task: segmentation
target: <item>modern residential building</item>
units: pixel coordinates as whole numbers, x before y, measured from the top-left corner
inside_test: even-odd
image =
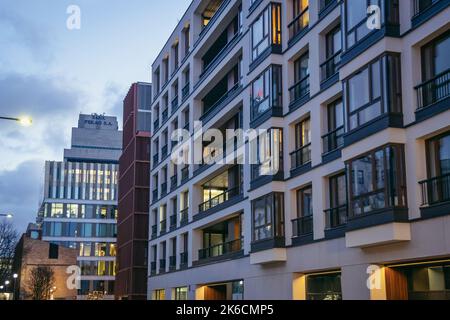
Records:
[[[49,267],[52,271],[54,280],[48,294],[50,300],[74,300],[78,297],[76,288],[67,286],[67,282],[72,283],[69,278],[72,274],[69,268],[77,264],[77,257],[78,253],[76,249],[63,247],[42,240],[41,235],[41,231],[35,224],[29,224],[26,233],[24,233],[16,246],[13,267],[13,272],[19,276],[11,280],[11,285],[14,289],[14,296],[16,300],[32,300],[33,296],[32,292],[36,285],[31,275],[36,268]]]
[[[145,83],[133,83],[124,101],[123,128],[123,152],[119,162],[118,234],[117,239],[117,270],[115,290],[115,299],[145,300],[147,296],[147,284],[148,220],[150,187],[149,183],[150,161],[150,137],[151,115],[150,111],[151,103],[151,84]]]
[[[118,163],[122,150],[122,132],[118,130],[118,123],[116,117],[94,114],[90,115],[80,114],[78,123],[78,127],[72,129],[72,141],[70,149],[64,149],[64,161],[46,161],[45,168],[44,199],[38,215],[38,221],[42,228],[42,234],[43,240],[66,247],[77,249],[79,254],[77,260],[81,270],[81,287],[78,293],[78,298],[83,299],[94,293],[103,293],[102,297],[106,299],[114,299],[114,288],[116,257],[116,243],[118,184],[117,176],[118,170]]]
[[[152,151],[148,297],[155,299],[450,299],[450,175],[450,58],[450,1],[444,0],[344,0],[338,1],[278,0],[193,0],[153,64]],[[170,139],[177,128],[185,128],[196,141],[208,129],[263,129],[266,133],[265,151],[281,169],[268,175],[266,163],[214,165],[202,164],[175,165],[171,160],[171,150],[179,151],[182,146]],[[213,156],[211,149],[205,143],[203,150],[189,150],[188,159],[200,154]],[[234,151],[227,142],[226,155]]]

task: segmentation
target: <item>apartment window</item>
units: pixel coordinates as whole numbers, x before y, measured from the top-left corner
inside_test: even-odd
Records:
[[[400,56],[396,54],[387,54],[382,56],[358,71],[344,82],[344,91],[346,95],[346,99],[348,116],[348,130],[351,131],[384,114],[401,114],[402,109],[401,100]]]
[[[323,136],[323,141],[324,153],[327,153],[333,151],[342,147],[344,143],[343,139],[344,131],[344,113],[342,99],[338,99],[332,103],[327,106],[327,126],[328,130],[327,134]]]
[[[260,16],[256,19],[252,25],[251,29],[252,35],[252,61],[256,60],[260,56],[272,45],[281,45],[281,4],[271,4],[266,8]]]
[[[184,30],[184,51],[186,57],[189,53],[190,49],[190,26],[187,26]]]
[[[252,181],[262,176],[275,175],[283,173],[283,132],[281,128],[272,128],[258,135],[256,139],[251,141],[252,153],[255,153],[255,164],[252,168]]]
[[[309,26],[309,0],[293,0],[293,13],[294,19],[288,24],[290,40],[291,40],[299,34]]]
[[[173,46],[174,60],[174,70],[175,72],[178,68],[179,64],[179,44],[178,42]]]
[[[345,172],[338,174],[333,176],[329,178],[329,209],[325,210],[326,220],[326,229],[332,229],[346,224],[347,220],[347,191],[346,176]]]
[[[367,8],[371,5],[376,5],[381,8],[381,0],[365,0],[355,1],[345,0],[346,34],[346,40],[347,48],[350,48],[366,36],[372,31],[366,26],[366,22],[368,17]]]
[[[406,208],[406,191],[404,157],[404,149],[403,145],[391,144],[381,148],[371,151],[355,159],[351,160],[347,163],[347,171],[349,175],[349,192],[350,206],[349,210],[352,217],[371,213],[388,208],[401,207]]]
[[[174,289],[175,292],[174,296],[174,300],[188,300],[188,287],[179,287]]]
[[[313,230],[313,222],[312,189],[311,185],[301,189],[296,192],[297,202],[297,219],[293,219],[293,235],[294,237],[312,234]]]
[[[256,119],[271,108],[282,108],[282,67],[278,65],[272,65],[256,78],[252,84],[251,89],[252,111],[252,120]]]
[[[342,47],[341,40],[342,42],[341,35],[341,28],[342,27],[338,26],[328,33],[325,38],[326,44],[326,60],[321,66],[322,77],[322,81],[324,81],[331,77],[337,73],[337,69],[339,65],[341,57],[341,51]]]
[[[252,201],[253,233],[253,242],[254,242],[276,238],[284,237],[284,193],[272,193]]]
[[[306,300],[342,300],[341,281],[341,273],[339,272],[337,273],[326,273],[314,275],[308,275],[306,278]]]
[[[294,76],[295,84],[289,89],[290,93],[290,99],[291,103],[296,101],[308,95],[310,91],[309,72],[309,51],[298,58],[294,63]]]
[[[291,153],[291,165],[292,169],[300,167],[311,162],[311,125],[310,118],[306,118],[308,119],[303,120],[295,126],[295,142],[296,150]]]
[[[427,168],[429,180],[421,181],[423,205],[430,205],[448,201],[450,201],[450,131],[426,141]]]
[[[154,290],[152,293],[152,300],[156,301],[160,301],[165,300],[165,291],[164,289],[160,289],[158,290]]]
[[[169,79],[169,59],[168,57],[164,59],[163,60],[164,77],[164,85]]]
[[[430,105],[450,96],[450,60],[447,55],[450,51],[450,32],[447,32],[422,48],[422,84],[417,87],[418,99],[418,105],[419,109]]]
[[[441,0],[412,0],[413,4],[413,14],[416,15],[417,15],[423,12],[428,9],[434,4],[440,1]]]

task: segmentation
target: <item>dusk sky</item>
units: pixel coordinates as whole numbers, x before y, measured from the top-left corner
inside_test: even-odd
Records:
[[[34,222],[42,195],[44,164],[45,160],[62,160],[64,148],[70,147],[70,128],[77,126],[78,113],[105,113],[118,116],[122,122],[122,101],[131,83],[138,81],[150,82],[150,66],[186,9],[191,0],[160,1],[154,0],[70,0],[2,0],[0,4],[0,116],[11,116],[30,115],[34,122],[32,127],[20,127],[15,122],[0,121],[0,213],[14,213],[13,220],[19,230],[24,231],[28,222]],[[65,22],[69,16],[66,12],[69,5],[78,5],[81,10],[81,30],[68,30]]]

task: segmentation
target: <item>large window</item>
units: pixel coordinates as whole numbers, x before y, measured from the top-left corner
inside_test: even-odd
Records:
[[[179,287],[174,289],[174,300],[188,300],[188,288],[186,287]]]
[[[340,272],[336,273],[327,273],[315,275],[308,275],[306,278],[306,296],[307,300],[342,300],[341,283],[341,276]]]
[[[284,193],[272,193],[252,201],[253,237],[253,242],[272,239],[280,237],[284,237]]]
[[[293,235],[294,237],[312,234],[313,230],[313,209],[312,200],[313,202],[312,193],[312,186],[308,186],[296,191],[297,205],[297,218],[292,221],[293,225]]]
[[[396,54],[386,54],[366,66],[353,75],[344,82],[344,90],[346,95],[346,99],[348,116],[348,130],[351,131],[384,114],[389,113],[395,113],[400,114],[402,109],[401,102],[400,56]]]
[[[352,1],[348,0],[345,2],[346,22],[346,38],[347,48],[350,48],[367,35],[372,31],[366,25],[368,15],[367,10],[370,5],[378,5],[379,8],[381,4],[381,0],[366,0]]]
[[[346,224],[347,222],[348,211],[347,206],[347,191],[346,176],[345,172],[329,177],[329,209],[325,210],[326,220],[326,229],[333,229],[341,226]]]
[[[263,133],[259,134],[257,138],[251,141],[252,151],[252,157],[254,156],[255,163],[252,167],[252,181],[262,176],[275,175],[283,173],[283,132],[281,128],[272,128]]]
[[[325,62],[321,66],[321,73],[322,71],[321,80],[323,81],[327,79],[336,74],[338,66],[340,62],[341,53],[342,45],[341,33],[341,29],[340,25],[331,30],[325,37],[326,43],[326,58]]]
[[[426,107],[432,104],[450,96],[450,60],[447,55],[450,51],[450,32],[447,32],[422,48],[422,84],[417,87],[418,93],[418,108]]]
[[[332,103],[327,106],[327,124],[328,130],[327,134],[323,136],[323,140],[324,154],[332,151],[338,149],[343,146],[344,124],[344,113],[342,99],[338,99]]]
[[[294,169],[302,166],[311,162],[311,126],[310,117],[298,123],[295,127],[295,144],[296,150],[291,153],[291,168]]]
[[[450,201],[450,132],[447,132],[431,139],[426,142],[428,174],[429,179],[421,182],[423,202],[424,205],[434,204],[447,201]]]
[[[309,26],[309,0],[293,0],[293,20],[288,24],[289,32],[289,38],[292,39],[299,34]]]
[[[281,45],[281,4],[270,4],[263,12],[254,22],[251,28],[252,36],[252,60],[255,60],[263,53],[272,45]]]
[[[152,293],[152,300],[160,301],[165,300],[165,291],[164,289],[160,289],[158,290],[154,290]]]
[[[255,79],[251,86],[252,116],[252,120],[256,119],[270,109],[275,107],[282,108],[282,68],[278,65],[273,65],[267,69],[259,76]]]
[[[404,149],[403,145],[396,145],[392,144],[370,152],[347,163],[348,169],[350,188],[349,187],[350,209],[349,207],[351,217],[372,213],[379,210],[396,207],[406,207],[406,189],[404,163]]]
[[[308,95],[310,91],[309,72],[309,51],[298,58],[294,63],[294,78],[295,84],[289,89],[290,93],[290,103],[294,102]]]

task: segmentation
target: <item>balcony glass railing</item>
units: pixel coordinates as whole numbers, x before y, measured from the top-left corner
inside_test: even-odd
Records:
[[[176,268],[176,256],[170,256],[169,259],[169,269],[171,270],[175,270]]]
[[[162,195],[166,195],[167,193],[167,183],[165,182],[161,184],[161,193]]]
[[[151,262],[151,273],[152,275],[156,274],[156,262]]]
[[[338,51],[332,56],[328,58],[325,62],[321,64],[321,81],[323,82],[330,78],[338,72],[338,68],[340,64],[341,58],[341,51]]]
[[[162,234],[166,233],[167,229],[167,221],[168,220],[164,219],[160,221],[160,234]]]
[[[166,260],[167,259],[163,258],[158,262],[160,262],[159,265],[160,272],[165,272],[166,268]]]
[[[326,226],[327,229],[334,229],[343,226],[347,223],[348,217],[348,209],[347,205],[343,205],[338,207],[325,210],[325,214]]]
[[[162,113],[162,122],[165,122],[168,118],[168,108],[166,108]]]
[[[152,191],[152,199],[154,203],[158,198],[158,189],[156,189]]]
[[[311,162],[311,143],[308,144],[302,147],[297,150],[290,153],[291,159],[291,169],[295,169],[300,167]]]
[[[417,92],[418,105],[418,109],[423,109],[450,96],[450,69],[447,69],[446,71],[423,83],[419,85],[415,88]]]
[[[179,101],[178,96],[179,95],[175,96],[171,103],[172,111],[172,112],[178,108],[179,104]]]
[[[186,252],[182,252],[184,253],[180,253],[180,267],[182,267],[182,268],[187,266],[188,262],[188,253]]]
[[[189,179],[189,166],[184,166],[186,167],[182,168],[181,173],[181,181],[184,182]]]
[[[236,252],[237,252],[243,249],[242,248],[243,239],[238,239],[222,243],[208,248],[200,249],[199,252],[199,259],[202,260],[214,257],[217,257]]]
[[[216,196],[212,198],[211,198],[199,205],[199,212],[203,212],[219,205],[220,204],[230,200],[232,198],[241,194],[242,187],[238,186],[238,187],[231,188]]]
[[[342,126],[328,133],[322,137],[323,141],[323,152],[324,154],[339,149],[343,146],[344,142],[344,126]]]
[[[299,81],[290,88],[289,87],[290,97],[290,102],[292,103],[305,97],[309,95],[310,91],[310,86],[309,75]]]
[[[422,192],[422,205],[424,206],[433,205],[441,203],[450,201],[450,173],[419,182]]]
[[[155,224],[156,225],[152,225],[152,235],[151,233],[152,237],[153,238],[157,236],[157,225]]]
[[[171,228],[176,227],[177,223],[177,217],[176,213],[170,216],[170,226]]]
[[[309,216],[302,217],[292,220],[293,228],[293,237],[296,237],[308,235],[313,233],[313,216],[311,215]]]
[[[237,91],[240,86],[240,84],[238,81],[236,84],[235,83],[231,89],[230,89],[221,97],[213,104],[207,108],[207,109],[202,115],[202,117],[206,116],[207,114],[211,112],[217,108],[225,101]]]
[[[165,158],[168,154],[168,146],[167,144],[163,146],[161,150],[162,158]]]

